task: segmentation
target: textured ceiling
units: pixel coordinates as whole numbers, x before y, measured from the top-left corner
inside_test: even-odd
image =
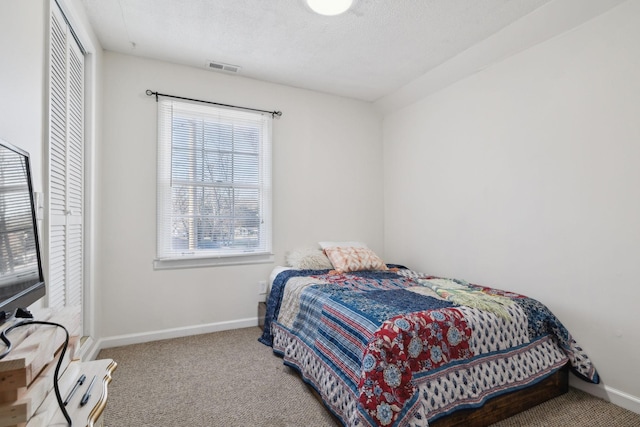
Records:
[[[104,49],[133,55],[204,68],[209,60],[240,66],[242,76],[345,96],[368,101],[374,101],[398,89],[534,11],[551,0],[355,0],[352,9],[340,16],[329,17],[317,15],[310,11],[303,0],[82,0],[94,29]]]

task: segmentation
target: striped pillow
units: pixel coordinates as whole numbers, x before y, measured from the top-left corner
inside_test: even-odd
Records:
[[[367,270],[388,270],[386,265],[371,249],[360,247],[328,247],[323,250],[331,262],[335,270],[340,273]]]

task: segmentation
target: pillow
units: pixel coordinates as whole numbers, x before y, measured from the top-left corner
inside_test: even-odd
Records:
[[[327,247],[324,251],[331,262],[335,270],[340,273],[367,270],[388,270],[386,265],[371,249],[360,247]]]
[[[314,248],[301,248],[289,252],[286,256],[287,265],[296,269],[311,269],[315,270],[328,269],[332,269],[333,266],[325,254],[321,250]]]
[[[367,248],[367,245],[364,243],[355,241],[337,242],[327,241],[323,241],[318,243],[323,250],[330,247],[348,247]]]

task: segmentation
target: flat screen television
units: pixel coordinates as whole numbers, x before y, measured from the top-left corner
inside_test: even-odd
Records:
[[[22,150],[0,139],[0,324],[18,308],[26,308],[45,295],[46,290],[42,267],[33,189],[31,175],[29,154]]]

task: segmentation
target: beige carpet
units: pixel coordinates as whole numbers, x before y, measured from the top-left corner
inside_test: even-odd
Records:
[[[224,426],[297,427],[301,426],[334,427],[339,425],[308,389],[293,370],[283,365],[281,359],[273,355],[272,350],[257,341],[261,331],[256,327],[101,350],[98,358],[112,358],[119,363],[109,388],[109,397],[105,415],[105,427],[141,427]],[[523,426],[622,426],[640,426],[640,415],[633,413],[572,388],[567,394],[495,425],[500,427]]]

